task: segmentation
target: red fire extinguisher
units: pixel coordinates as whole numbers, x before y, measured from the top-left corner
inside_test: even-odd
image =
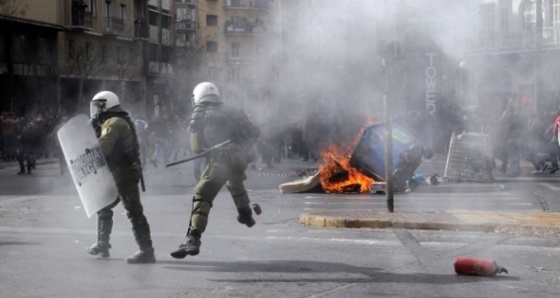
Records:
[[[494,276],[498,273],[509,273],[505,268],[498,266],[494,260],[463,257],[459,257],[455,259],[454,266],[455,272],[460,275],[488,276],[489,277]]]

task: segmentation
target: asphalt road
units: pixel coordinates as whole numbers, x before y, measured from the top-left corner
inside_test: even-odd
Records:
[[[257,225],[250,229],[237,223],[235,208],[227,192],[221,192],[216,199],[207,231],[203,236],[200,255],[182,260],[173,259],[168,255],[183,239],[187,227],[194,181],[189,164],[166,169],[149,167],[146,172],[147,191],[141,196],[152,231],[158,263],[147,265],[128,265],[123,259],[137,250],[128,221],[121,206],[116,207],[111,256],[108,260],[100,260],[87,254],[84,249],[95,240],[95,219],[86,217],[70,178],[60,174],[56,164],[40,164],[32,175],[14,175],[17,171],[13,164],[2,164],[0,171],[0,297],[9,297],[558,297],[560,293],[560,241],[558,237],[472,232],[393,229],[339,229],[302,226],[297,221],[302,212],[328,210],[344,210],[385,209],[385,197],[366,194],[280,194],[278,184],[296,179],[295,170],[309,168],[315,165],[291,160],[276,164],[273,170],[250,170],[247,185],[252,201],[261,204],[264,213],[257,217]],[[558,178],[554,175],[535,179],[528,175],[518,178],[505,178],[490,184],[464,184],[427,186],[410,193],[396,197],[395,209],[419,212],[447,209],[540,211],[560,211],[556,195]],[[460,276],[453,271],[453,261],[458,255],[493,259],[510,272],[492,278]],[[433,171],[440,167],[433,161],[420,170]]]

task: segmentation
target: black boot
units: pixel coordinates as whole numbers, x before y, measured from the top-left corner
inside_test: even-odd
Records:
[[[174,258],[182,259],[188,255],[194,256],[199,254],[199,251],[201,243],[200,239],[201,235],[198,233],[189,231],[186,236],[184,240],[177,250],[173,251],[170,255]]]
[[[243,209],[238,209],[238,211],[239,215],[238,215],[237,219],[239,223],[244,224],[248,227],[251,227],[255,225],[255,221],[252,216],[252,210],[249,208],[251,207],[247,207]]]
[[[108,258],[110,255],[109,250],[111,246],[108,242],[100,241],[99,241],[87,248],[87,252],[92,255],[98,255],[103,258]]]
[[[126,262],[130,264],[140,264],[155,263],[156,261],[153,247],[152,246],[152,241],[147,241],[141,245],[140,246],[140,250],[137,252],[132,256],[126,258]]]
[[[98,212],[97,223],[97,242],[90,246],[86,248],[87,252],[92,255],[98,255],[103,258],[108,258],[110,255],[109,250],[111,246],[109,242],[111,231],[112,233],[113,222],[112,218],[113,212],[109,209],[103,209]]]
[[[127,211],[127,215],[132,225],[132,229],[134,237],[140,249],[140,250],[130,257],[126,258],[126,262],[130,264],[155,263],[156,261],[152,245],[150,228],[146,218],[141,209],[135,212],[131,212]],[[132,201],[132,199],[127,199],[128,201]]]

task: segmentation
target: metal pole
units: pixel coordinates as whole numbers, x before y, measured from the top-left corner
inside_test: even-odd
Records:
[[[543,29],[542,4],[542,0],[536,0],[536,42],[535,65],[535,91],[534,95],[535,99],[534,101],[535,111],[538,116],[542,108],[543,82],[542,56],[543,52]]]
[[[386,197],[388,212],[394,212],[394,202],[393,179],[392,180],[393,172],[393,163],[392,128],[390,114],[390,109],[388,97],[388,76],[386,64],[385,59],[381,59],[382,67],[384,74],[384,91],[383,98],[384,112],[385,144],[385,166],[386,188]]]

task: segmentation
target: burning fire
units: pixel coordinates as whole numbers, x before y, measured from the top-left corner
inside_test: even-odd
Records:
[[[359,135],[347,146],[338,147],[330,142],[325,149],[320,151],[323,161],[319,168],[321,184],[325,192],[330,193],[357,192],[369,192],[370,186],[375,180],[365,175],[355,168],[350,165],[350,157],[351,151],[355,146],[359,139]]]

